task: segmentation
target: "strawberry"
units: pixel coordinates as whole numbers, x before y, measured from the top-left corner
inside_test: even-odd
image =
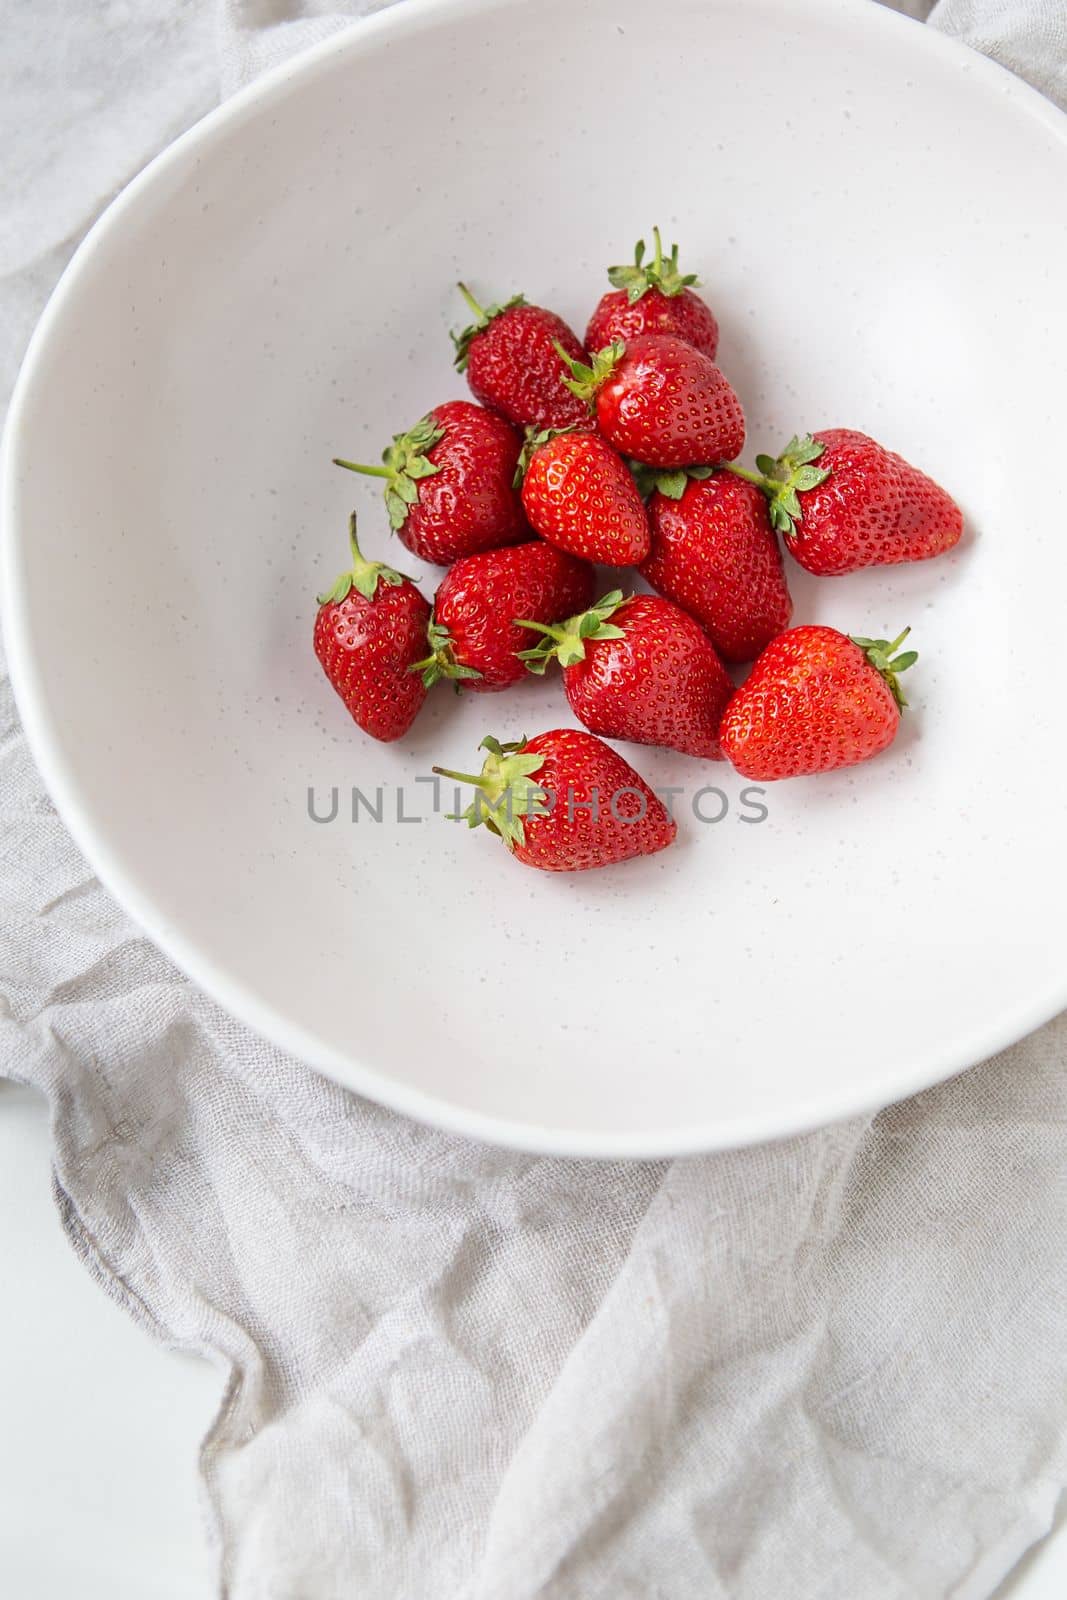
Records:
[[[520,462],[523,506],[530,525],[544,538],[561,549],[588,560],[620,567],[641,562],[651,549],[648,516],[631,471],[610,445],[588,426],[578,430],[531,432]]]
[[[745,423],[740,401],[724,375],[709,357],[673,335],[647,334],[625,341],[617,341],[595,354],[589,364],[570,360],[567,388],[594,407],[599,430],[620,453],[655,467],[674,468],[732,460],[744,447]]]
[[[538,539],[525,544],[467,556],[456,563],[439,585],[428,633],[431,654],[418,664],[427,688],[441,678],[450,678],[475,691],[496,691],[523,680],[526,668],[518,656],[529,640],[513,619],[524,616],[549,624],[589,604],[593,591],[593,571],[587,564]]]
[[[482,308],[463,284],[458,287],[477,320],[454,338],[456,370],[465,372],[476,399],[517,425],[560,429],[585,418],[588,409],[564,388],[565,359],[583,358],[584,350],[575,334],[562,319],[548,310],[528,304],[522,295]]]
[[[617,340],[625,341],[642,334],[669,334],[682,339],[714,360],[718,349],[719,327],[710,309],[689,287],[699,281],[694,274],[681,275],[678,268],[678,246],[673,244],[670,257],[664,258],[659,229],[654,227],[654,260],[644,265],[645,242],[641,239],[636,246],[634,265],[609,267],[607,275],[615,290],[605,293],[591,316],[584,343],[589,351],[597,351]]]
[[[650,489],[649,516],[652,533],[651,552],[638,569],[652,587],[701,622],[722,657],[730,663],[753,660],[766,644],[788,625],[792,609],[777,538],[771,527],[766,499],[757,489],[729,474],[704,467],[674,472],[657,472],[643,467],[634,469],[639,483]]]
[[[763,650],[745,684],[735,693],[726,710],[720,730],[723,751],[740,773],[759,782],[829,771],[868,759],[885,749],[894,739],[905,702],[896,676],[917,660],[914,650],[896,654],[910,629],[893,641],[850,638],[827,626],[799,626],[779,635]]]
[[[546,871],[561,872],[586,870],[656,853],[673,842],[677,828],[661,801],[632,767],[606,744],[583,730],[566,728],[548,731],[530,739],[502,745],[493,737],[484,738],[481,747],[488,751],[481,775],[473,776],[434,766],[435,774],[477,787],[476,799],[462,815],[471,828],[485,822],[521,863]]]
[[[693,756],[722,758],[717,729],[734,688],[709,638],[695,620],[668,600],[643,594],[624,599],[620,590],[611,592],[594,607],[558,626],[524,620],[521,625],[544,634],[542,643],[522,655],[531,671],[543,674],[550,659],[557,658],[562,666],[565,692],[574,714],[593,732],[611,738],[669,747]]]
[[[405,545],[421,560],[445,566],[465,555],[523,540],[529,536],[514,480],[522,439],[502,417],[468,401],[455,400],[437,406],[405,433],[396,435],[382,457],[383,465],[366,465],[335,457],[334,464],[355,472],[385,479],[384,495],[391,525]]]
[[[403,737],[425,700],[426,687],[410,670],[422,653],[431,613],[429,605],[411,580],[382,563],[364,560],[356,539],[356,514],[350,518],[350,541],[353,563],[327,594],[320,596],[314,631],[314,649],[324,671],[359,727],[377,739],[387,743]]]
[[[871,566],[929,559],[953,547],[962,536],[962,512],[949,495],[928,477],[866,435],[847,428],[794,437],[777,460],[759,455],[756,473],[731,465],[729,470],[761,489],[768,497],[772,525],[783,533],[787,548],[804,568],[817,575],[838,575]]]

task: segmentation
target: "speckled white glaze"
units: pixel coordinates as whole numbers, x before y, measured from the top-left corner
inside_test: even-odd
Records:
[[[609,1155],[696,1150],[768,1137],[899,1097],[1001,1047],[1067,1003],[1062,797],[1065,773],[1061,603],[1067,548],[1044,467],[1062,460],[1067,204],[1067,121],[999,68],[872,4],[777,0],[411,0],[273,74],[178,142],[118,199],[82,248],[48,309],[26,363],[6,441],[4,574],[6,628],[20,706],[47,783],[90,861],[148,931],[198,982],[252,1026],[360,1092],[452,1128],[537,1149]],[[771,789],[764,824],[739,821],[740,781],[722,766],[624,747],[651,781],[725,790],[732,810],[719,825],[697,824],[683,795],[678,846],[651,860],[576,878],[535,874],[442,817],[397,824],[395,785],[425,814],[431,791],[411,785],[434,761],[469,769],[484,731],[512,736],[571,721],[557,679],[466,702],[439,690],[406,740],[384,749],[357,734],[309,649],[315,589],[344,566],[346,513],[358,506],[366,551],[399,558],[375,488],[330,468],[334,452],[373,459],[390,434],[464,386],[451,370],[447,328],[463,320],[454,279],[496,296],[521,288],[583,327],[604,274],[655,221],[680,242],[724,328],[720,360],[744,397],[753,448],[776,448],[798,427],[864,428],[934,472],[965,506],[966,543],[939,563],[816,583],[791,569],[797,617],[888,636],[910,622],[922,661],[909,676],[913,707],[894,749],[866,767]],[[350,786],[385,787],[388,823],[343,820]],[[307,787],[342,789],[342,818],[328,827],[308,820]]]

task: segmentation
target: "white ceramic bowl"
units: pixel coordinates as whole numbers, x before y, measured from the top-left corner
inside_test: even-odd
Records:
[[[1067,266],[1067,120],[1004,71],[873,4],[776,0],[410,0],[274,73],[181,139],[112,205],[77,255],[46,313],[26,363],[7,436],[4,579],[7,635],[20,705],[47,784],[90,862],[151,935],[193,978],[251,1026],[356,1090],[451,1128],[543,1150],[616,1154],[688,1151],[765,1138],[887,1101],[977,1061],[1065,1004],[1063,595],[1067,550],[1059,507]],[[744,822],[740,780],[724,767],[626,746],[651,780],[683,786],[678,846],[649,861],[571,878],[526,871],[490,839],[429,815],[431,762],[469,768],[483,732],[514,736],[571,721],[557,679],[465,703],[440,690],[404,742],[384,749],[355,731],[310,652],[315,590],[344,567],[346,513],[357,504],[368,551],[398,557],[375,489],[330,467],[334,452],[372,459],[392,433],[465,386],[452,372],[446,329],[462,320],[458,275],[489,296],[521,289],[582,325],[605,284],[602,270],[655,222],[680,241],[723,325],[721,360],[746,402],[752,450],[778,447],[796,429],[845,424],[869,431],[935,473],[964,504],[970,530],[958,553],[934,563],[816,583],[791,569],[797,617],[887,637],[909,622],[922,660],[909,677],[912,708],[893,750],[866,767],[771,788],[766,822]],[[385,821],[344,820],[351,785],[384,793]],[[694,820],[691,796],[707,783],[723,789],[730,811],[718,825]],[[341,789],[341,816],[330,826],[309,820],[308,785],[322,808]],[[396,787],[422,822],[396,822]]]

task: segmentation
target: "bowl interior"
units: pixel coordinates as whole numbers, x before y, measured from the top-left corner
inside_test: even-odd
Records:
[[[7,619],[20,702],[48,782],[99,871],[186,970],[253,1025],[358,1089],[451,1126],[546,1148],[600,1152],[697,1148],[771,1134],[895,1096],[975,1059],[1041,1020],[1063,1001],[1060,630],[1051,608],[1065,576],[1064,541],[1045,470],[1062,454],[1063,284],[1067,279],[1064,124],[1006,75],[875,6],[771,0],[533,0],[516,4],[414,4],[383,15],[253,91],[175,148],[125,195],[79,255],[35,342],[8,440]],[[535,874],[433,812],[432,762],[469,769],[484,732],[515,737],[572,721],[557,680],[468,701],[439,690],[407,740],[382,748],[358,734],[324,680],[309,648],[315,591],[344,567],[346,514],[358,507],[366,551],[400,560],[375,489],[330,467],[335,452],[373,460],[392,433],[465,386],[452,370],[447,329],[463,321],[455,279],[495,297],[520,289],[584,327],[604,274],[654,222],[680,242],[723,326],[721,361],[746,403],[751,450],[777,448],[795,430],[845,424],[869,431],[935,474],[964,504],[969,532],[957,553],[934,564],[816,583],[791,568],[797,618],[888,637],[910,622],[919,655],[905,727],[889,754],[861,768],[752,795],[727,767],[625,746],[647,778],[678,787],[679,844],[650,861],[576,878]],[[428,593],[440,575],[407,559]]]

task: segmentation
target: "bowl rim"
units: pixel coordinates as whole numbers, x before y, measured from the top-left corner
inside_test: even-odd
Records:
[[[765,1109],[730,1118],[655,1130],[599,1133],[542,1126],[476,1111],[398,1081],[375,1066],[326,1045],[235,978],[169,922],[83,808],[76,776],[63,751],[63,739],[46,702],[29,635],[18,526],[17,492],[29,401],[64,307],[76,295],[83,270],[147,187],[222,127],[248,120],[283,87],[311,80],[337,58],[375,51],[381,42],[448,25],[450,19],[538,4],[540,0],[406,0],[364,17],[264,73],[204,116],[150,161],[100,214],[77,248],[52,293],[30,339],[12,395],[0,455],[0,613],[12,689],[31,753],[61,819],[97,877],[145,934],[192,983],[267,1042],[356,1093],[415,1120],[454,1134],[525,1152],[589,1159],[646,1159],[699,1154],[773,1141],[875,1111],[952,1077],[1013,1044],[1067,1007],[1067,975],[997,1019],[966,1031],[950,1049],[933,1049],[906,1073],[848,1094],[836,1089],[780,1113]],[[1067,150],[1067,114],[1007,68],[953,38],[880,4],[857,5],[855,0],[808,0],[808,8],[870,30],[907,31],[915,46],[958,66],[966,62],[973,76],[1054,132]],[[789,0],[745,0],[772,14]]]

